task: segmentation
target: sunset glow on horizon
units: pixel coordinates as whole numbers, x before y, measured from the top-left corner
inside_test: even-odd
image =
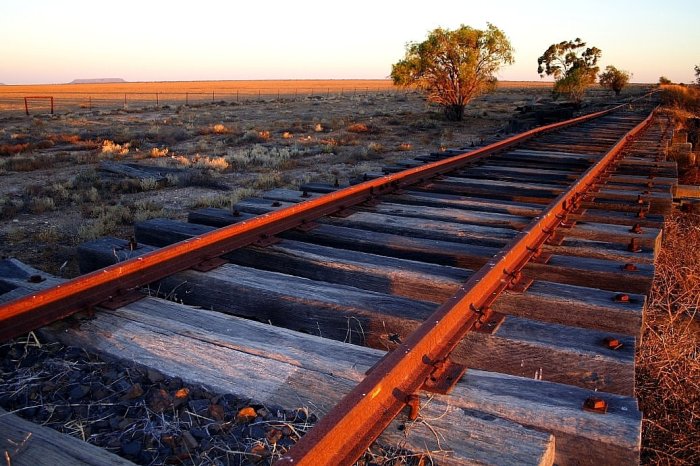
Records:
[[[700,64],[697,46],[700,42],[700,3],[688,0],[652,1],[589,1],[584,4],[548,0],[534,3],[513,1],[482,3],[444,1],[387,3],[363,0],[342,4],[312,0],[293,2],[269,1],[262,7],[247,3],[211,1],[185,4],[171,2],[126,0],[116,3],[86,1],[6,0],[0,8],[0,84],[65,83],[78,78],[122,78],[128,81],[168,81],[276,79],[380,79],[388,77],[392,64],[402,57],[406,42],[423,40],[429,31],[437,27],[455,28],[462,24],[483,29],[489,21],[506,33],[515,49],[515,64],[501,70],[500,80],[539,81],[536,59],[550,44],[579,37],[602,50],[601,69],[610,64],[633,73],[632,82],[657,82],[661,74],[676,82],[692,82],[694,65]]]

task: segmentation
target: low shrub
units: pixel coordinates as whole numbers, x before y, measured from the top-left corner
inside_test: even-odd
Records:
[[[30,200],[29,208],[33,213],[38,214],[46,212],[55,210],[56,207],[54,199],[50,197],[37,197]]]
[[[142,191],[149,191],[154,190],[158,188],[158,181],[157,179],[153,177],[148,177],[150,178],[146,178],[140,179],[139,183]]]
[[[683,109],[693,112],[700,112],[700,88],[692,86],[668,85],[664,85],[661,92],[662,100],[666,106],[668,106]]]
[[[267,190],[279,187],[283,184],[283,179],[280,173],[276,171],[259,174],[252,184],[254,189],[261,190]]]
[[[119,156],[123,156],[128,154],[130,149],[130,143],[118,144],[110,140],[105,139],[102,144],[101,152],[104,154],[114,154]]]
[[[223,157],[213,157],[201,156],[197,153],[192,160],[194,167],[202,169],[208,169],[218,171],[223,171],[229,168],[229,162]]]
[[[296,146],[291,148],[287,147],[269,147],[257,144],[250,148],[230,150],[224,158],[233,167],[239,169],[249,167],[261,167],[274,169],[289,168],[292,166],[292,157],[303,154],[303,151],[299,150]]]
[[[0,155],[12,155],[20,153],[25,152],[30,149],[30,143],[19,143],[17,144],[0,144]]]
[[[149,153],[150,157],[154,158],[158,158],[167,156],[169,152],[169,149],[164,147],[165,148],[160,149],[156,147],[155,147],[151,149]]]
[[[347,131],[353,133],[366,133],[370,131],[368,126],[366,124],[362,123],[355,123],[348,126]]]

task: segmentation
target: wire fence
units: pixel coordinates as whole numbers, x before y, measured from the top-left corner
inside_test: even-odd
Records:
[[[123,108],[124,109],[164,108],[172,106],[219,103],[223,104],[253,102],[317,100],[344,97],[366,97],[375,95],[390,95],[405,94],[406,90],[394,87],[353,87],[345,88],[318,87],[314,88],[273,88],[221,90],[186,92],[121,92],[117,91],[101,92],[87,92],[67,91],[55,92],[39,97],[31,96],[19,91],[0,91],[0,113],[18,113],[29,115]]]

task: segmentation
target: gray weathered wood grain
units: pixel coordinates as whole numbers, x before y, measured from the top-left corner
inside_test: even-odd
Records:
[[[23,419],[0,408],[0,452],[3,452],[3,462],[9,466],[35,466],[40,465],[63,466],[133,466],[133,463],[107,451],[76,438],[61,433],[50,428],[38,425]]]
[[[305,232],[291,230],[283,233],[281,237],[324,245],[434,263],[475,269],[484,265],[499,249],[494,247],[425,238],[415,238],[398,234],[385,233],[325,224],[321,224],[318,228]],[[531,278],[614,291],[645,294],[651,285],[654,267],[649,260],[641,261],[634,272],[628,272],[621,269],[626,262],[601,258],[575,257],[553,255],[546,264],[529,262],[524,270]],[[236,218],[225,210],[204,209],[190,213],[189,219],[209,226],[177,226],[174,222],[161,219],[153,219],[136,225],[135,230],[137,239],[149,244],[164,245],[187,238],[190,231],[209,232],[212,226],[220,227],[237,222]]]
[[[437,303],[441,303],[455,293],[459,286],[471,276],[471,270],[340,249],[289,240],[284,240],[278,244],[262,248],[245,247],[228,254],[224,258],[237,264],[323,281],[346,284],[358,288]],[[635,336],[639,334],[645,297],[641,295],[630,295],[628,302],[616,302],[613,292],[550,282],[535,281],[525,293],[506,291],[492,306],[497,312],[566,325],[596,329]],[[125,240],[107,237],[82,244],[77,251],[81,272],[87,273],[156,249],[147,245],[141,245],[133,252]]]

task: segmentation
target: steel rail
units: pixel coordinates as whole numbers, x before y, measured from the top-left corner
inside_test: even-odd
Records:
[[[92,309],[99,304],[176,273],[287,230],[303,225],[323,216],[331,214],[372,199],[376,196],[396,190],[454,170],[474,160],[510,147],[540,134],[594,119],[610,113],[629,104],[622,104],[612,108],[530,130],[476,150],[341,189],[332,193],[182,241],[143,255],[70,280],[64,283],[0,305],[0,341],[11,339],[80,311]]]
[[[536,218],[505,247],[463,285],[401,344],[382,359],[372,368],[368,375],[306,434],[275,465],[293,466],[350,465],[363,453],[409,402],[409,396],[417,392],[438,365],[445,361],[454,347],[469,330],[476,326],[488,303],[511,283],[514,274],[527,263],[575,205],[577,201],[600,176],[629,140],[641,131],[652,121],[654,112],[624,136],[597,162],[583,173],[573,185],[549,204],[541,216]]]

